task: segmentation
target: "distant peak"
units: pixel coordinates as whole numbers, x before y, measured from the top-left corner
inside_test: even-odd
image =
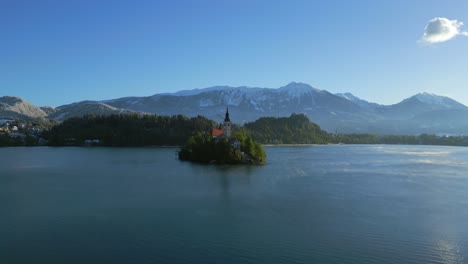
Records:
[[[292,81],[292,83],[291,81],[288,85],[287,83],[287,86],[292,85],[304,84],[304,83]]]
[[[294,97],[300,97],[305,94],[310,94],[313,92],[322,92],[318,89],[314,88],[311,86],[307,84],[298,82],[292,82],[287,85],[279,88],[278,91],[283,92],[287,92],[289,96]]]
[[[402,102],[417,101],[424,104],[433,105],[437,105],[442,106],[448,108],[464,108],[466,107],[462,104],[448,97],[426,92],[422,92],[402,101]]]
[[[289,88],[306,88],[313,89],[313,87],[305,83],[299,82],[291,82],[285,86],[281,87],[282,88],[288,87]]]
[[[18,103],[26,101],[22,99],[23,98],[12,96],[2,96],[4,97],[0,97],[0,101],[3,102],[12,104],[14,103]]]
[[[292,82],[284,86],[279,88],[278,90],[281,91],[288,91],[289,94],[293,96],[301,96],[301,95],[313,92],[322,92],[322,91],[313,87],[308,84],[299,82]]]
[[[443,97],[432,93],[424,92],[420,93],[419,93],[414,96],[417,97]]]
[[[421,92],[423,93],[419,93],[411,97],[411,98],[416,99],[422,102],[429,103],[434,103],[434,101],[444,100],[445,99],[449,99],[449,98],[431,93],[425,92]]]

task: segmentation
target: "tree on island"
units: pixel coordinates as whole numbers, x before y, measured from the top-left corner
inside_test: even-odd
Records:
[[[198,132],[196,135],[190,137],[186,144],[181,148],[178,154],[180,160],[184,160],[205,163],[234,164],[250,163],[255,164],[264,164],[266,161],[266,154],[261,144],[258,143],[252,140],[252,138],[241,133],[236,134],[235,138],[241,142],[240,149],[235,149],[228,138],[223,138],[218,140],[207,133]]]

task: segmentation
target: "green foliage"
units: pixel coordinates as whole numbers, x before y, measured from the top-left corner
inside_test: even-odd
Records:
[[[241,142],[241,151],[245,153],[248,157],[252,163],[265,163],[266,161],[266,153],[264,150],[263,146],[259,143],[255,142],[251,137],[246,135],[246,131],[241,131],[235,134],[235,138]]]
[[[214,162],[222,164],[237,164],[242,162],[242,155],[240,151],[233,148],[227,137],[219,140],[214,139],[210,134],[200,132],[195,135],[191,136],[188,140],[185,146],[180,149],[179,154],[179,159],[183,160],[187,160],[204,163]]]
[[[251,135],[256,140],[265,144],[322,144],[329,143],[331,139],[330,135],[325,131],[321,130],[319,126],[312,122],[303,114],[293,114],[289,117],[282,117],[278,118],[274,117],[264,117],[259,119],[254,122],[248,123],[244,125],[247,134]]]
[[[336,135],[333,139],[333,143],[354,144],[378,144],[379,140],[377,135],[367,134],[339,134],[341,135]]]
[[[0,146],[3,147],[22,146],[24,146],[25,145],[22,139],[20,138],[13,138],[9,136],[10,135],[6,133],[2,133],[1,135],[0,133]]]
[[[333,143],[356,144],[391,144],[414,145],[435,145],[458,146],[468,146],[468,136],[439,136],[426,134],[416,135],[383,135],[361,134],[342,134],[336,135],[333,139]]]
[[[440,136],[424,134],[420,135],[384,135],[362,134],[347,134],[331,135],[312,122],[304,114],[293,114],[289,117],[264,117],[243,126],[233,125],[233,130],[236,139],[241,142],[241,151],[232,150],[231,144],[222,140],[216,143],[208,133],[214,127],[218,124],[202,116],[190,118],[181,115],[171,116],[136,114],[102,116],[90,115],[78,118],[71,118],[59,124],[55,122],[43,119],[31,120],[13,120],[9,127],[18,126],[23,136],[19,137],[6,132],[0,133],[0,146],[32,146],[37,145],[42,141],[41,137],[46,138],[51,146],[76,145],[83,145],[85,140],[99,139],[100,145],[109,146],[137,146],[186,145],[179,153],[183,159],[195,159],[201,162],[209,162],[213,160],[222,163],[235,163],[239,161],[265,162],[266,156],[262,146],[255,141],[267,144],[322,144],[333,143],[356,144],[396,144],[431,145],[468,146],[468,136]],[[191,157],[193,151],[198,154]]]
[[[249,163],[262,164],[266,162],[266,154],[261,144],[253,141],[251,137],[247,136],[243,131],[237,133],[232,139],[224,138],[213,138],[209,133],[199,133],[189,138],[185,146],[183,146],[179,152],[179,159],[205,163],[212,162],[223,164],[230,164]],[[235,149],[232,144],[234,140],[238,140],[241,144],[241,149]]]

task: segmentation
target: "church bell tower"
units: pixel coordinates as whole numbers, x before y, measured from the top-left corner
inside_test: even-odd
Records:
[[[231,137],[231,121],[230,121],[228,108],[227,107],[225,117],[223,125],[224,135],[229,138]]]

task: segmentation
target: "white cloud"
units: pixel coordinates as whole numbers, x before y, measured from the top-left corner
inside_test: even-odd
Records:
[[[455,20],[450,20],[446,18],[441,17],[437,17],[430,20],[425,29],[424,34],[422,38],[422,42],[429,43],[429,44],[443,42],[447,41],[457,36],[457,35],[461,35],[468,36],[468,32],[461,31],[461,27],[465,24],[463,22]]]

